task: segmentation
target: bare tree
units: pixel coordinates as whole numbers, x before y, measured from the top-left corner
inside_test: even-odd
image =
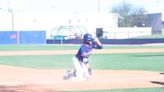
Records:
[[[119,4],[111,8],[113,9],[109,12],[116,13],[120,14],[119,15],[118,22],[118,27],[129,27],[140,26],[138,27],[144,26],[143,23],[144,25],[147,20],[147,16],[145,15],[146,11],[143,7],[136,7],[133,5],[132,4],[123,2],[124,3],[119,3]]]

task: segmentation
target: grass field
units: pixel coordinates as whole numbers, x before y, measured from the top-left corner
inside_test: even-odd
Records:
[[[102,55],[97,54],[93,54],[90,59],[90,62],[93,68],[96,69],[103,69],[122,70],[138,70],[157,71],[164,71],[164,53],[132,53],[130,54],[100,54]],[[40,68],[72,68],[72,59],[73,55],[71,54],[69,55],[38,55],[20,56],[0,56],[0,64],[11,65],[23,67]]]
[[[139,70],[154,71],[158,71],[163,72],[164,70],[164,53],[160,52],[161,53],[158,52],[154,53],[137,53],[119,54],[121,53],[115,54],[93,54],[90,58],[90,62],[92,66],[93,69],[97,69],[123,70]],[[45,69],[51,68],[64,69],[62,68],[68,69],[66,68],[71,68],[73,67],[72,60],[73,54],[70,54],[66,55],[39,55],[11,56],[0,56],[0,64],[3,65],[9,65],[22,67],[37,68],[47,68]],[[19,50],[59,50],[78,49],[79,47],[79,45],[75,46],[65,45],[64,46],[60,45],[24,45],[18,46],[11,45],[7,46],[0,46],[0,51]],[[107,90],[101,90],[85,91],[88,92],[164,92],[164,89],[162,88],[148,88],[146,89],[127,89]],[[105,46],[104,49],[115,49],[120,48],[118,49],[135,48],[164,48],[163,46]]]
[[[22,51],[26,50],[24,51],[33,50],[76,50],[78,49],[80,45],[19,45],[21,46],[15,45],[1,45],[0,47],[0,51]],[[117,45],[119,46],[115,45],[114,46],[110,45],[112,46],[103,46],[103,49],[118,49],[122,48],[120,49],[135,48],[164,48],[164,46],[151,46],[137,45]]]
[[[149,39],[154,38],[164,38],[164,35],[159,34],[161,35],[155,34],[157,35],[151,35],[145,36],[141,36],[129,38],[129,39],[133,39],[131,38],[136,39],[140,39],[149,38],[147,39],[151,38]]]
[[[142,88],[138,89],[120,89],[106,90],[99,90],[85,91],[86,92],[164,92],[164,88]],[[85,92],[83,91],[77,91],[80,92]]]

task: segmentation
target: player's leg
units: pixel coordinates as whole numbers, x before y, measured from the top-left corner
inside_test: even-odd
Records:
[[[88,71],[90,75],[92,74],[91,67],[89,63],[88,58],[84,58],[83,61],[88,70]]]
[[[89,63],[87,63],[86,66],[88,69],[89,74],[92,75],[92,72],[91,67]]]
[[[89,63],[87,63],[86,66],[88,69],[89,74],[92,75],[92,71],[91,67]],[[76,77],[76,70],[74,68],[73,75],[74,76]]]
[[[76,72],[75,73],[76,77],[80,79],[81,78],[83,78],[83,72],[81,64],[80,60],[79,62],[78,59],[75,57],[73,57],[73,64]]]
[[[82,63],[82,67],[85,78],[89,79],[91,76],[88,70],[87,64]]]

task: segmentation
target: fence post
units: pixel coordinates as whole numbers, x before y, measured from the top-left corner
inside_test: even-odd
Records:
[[[20,43],[20,31],[17,31],[17,44],[19,47]]]

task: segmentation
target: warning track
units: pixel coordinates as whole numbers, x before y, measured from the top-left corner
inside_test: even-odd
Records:
[[[70,54],[74,54],[78,51],[76,50],[41,50],[37,51],[0,51],[0,56],[9,56],[14,55],[12,56],[17,55],[59,55]],[[140,49],[142,48],[136,49],[136,48],[134,49],[107,49],[97,50],[93,50],[93,52],[91,53],[98,54],[103,54],[118,53],[137,53],[152,52],[164,52],[164,48],[160,48],[154,49],[150,48],[144,49],[146,48]]]

